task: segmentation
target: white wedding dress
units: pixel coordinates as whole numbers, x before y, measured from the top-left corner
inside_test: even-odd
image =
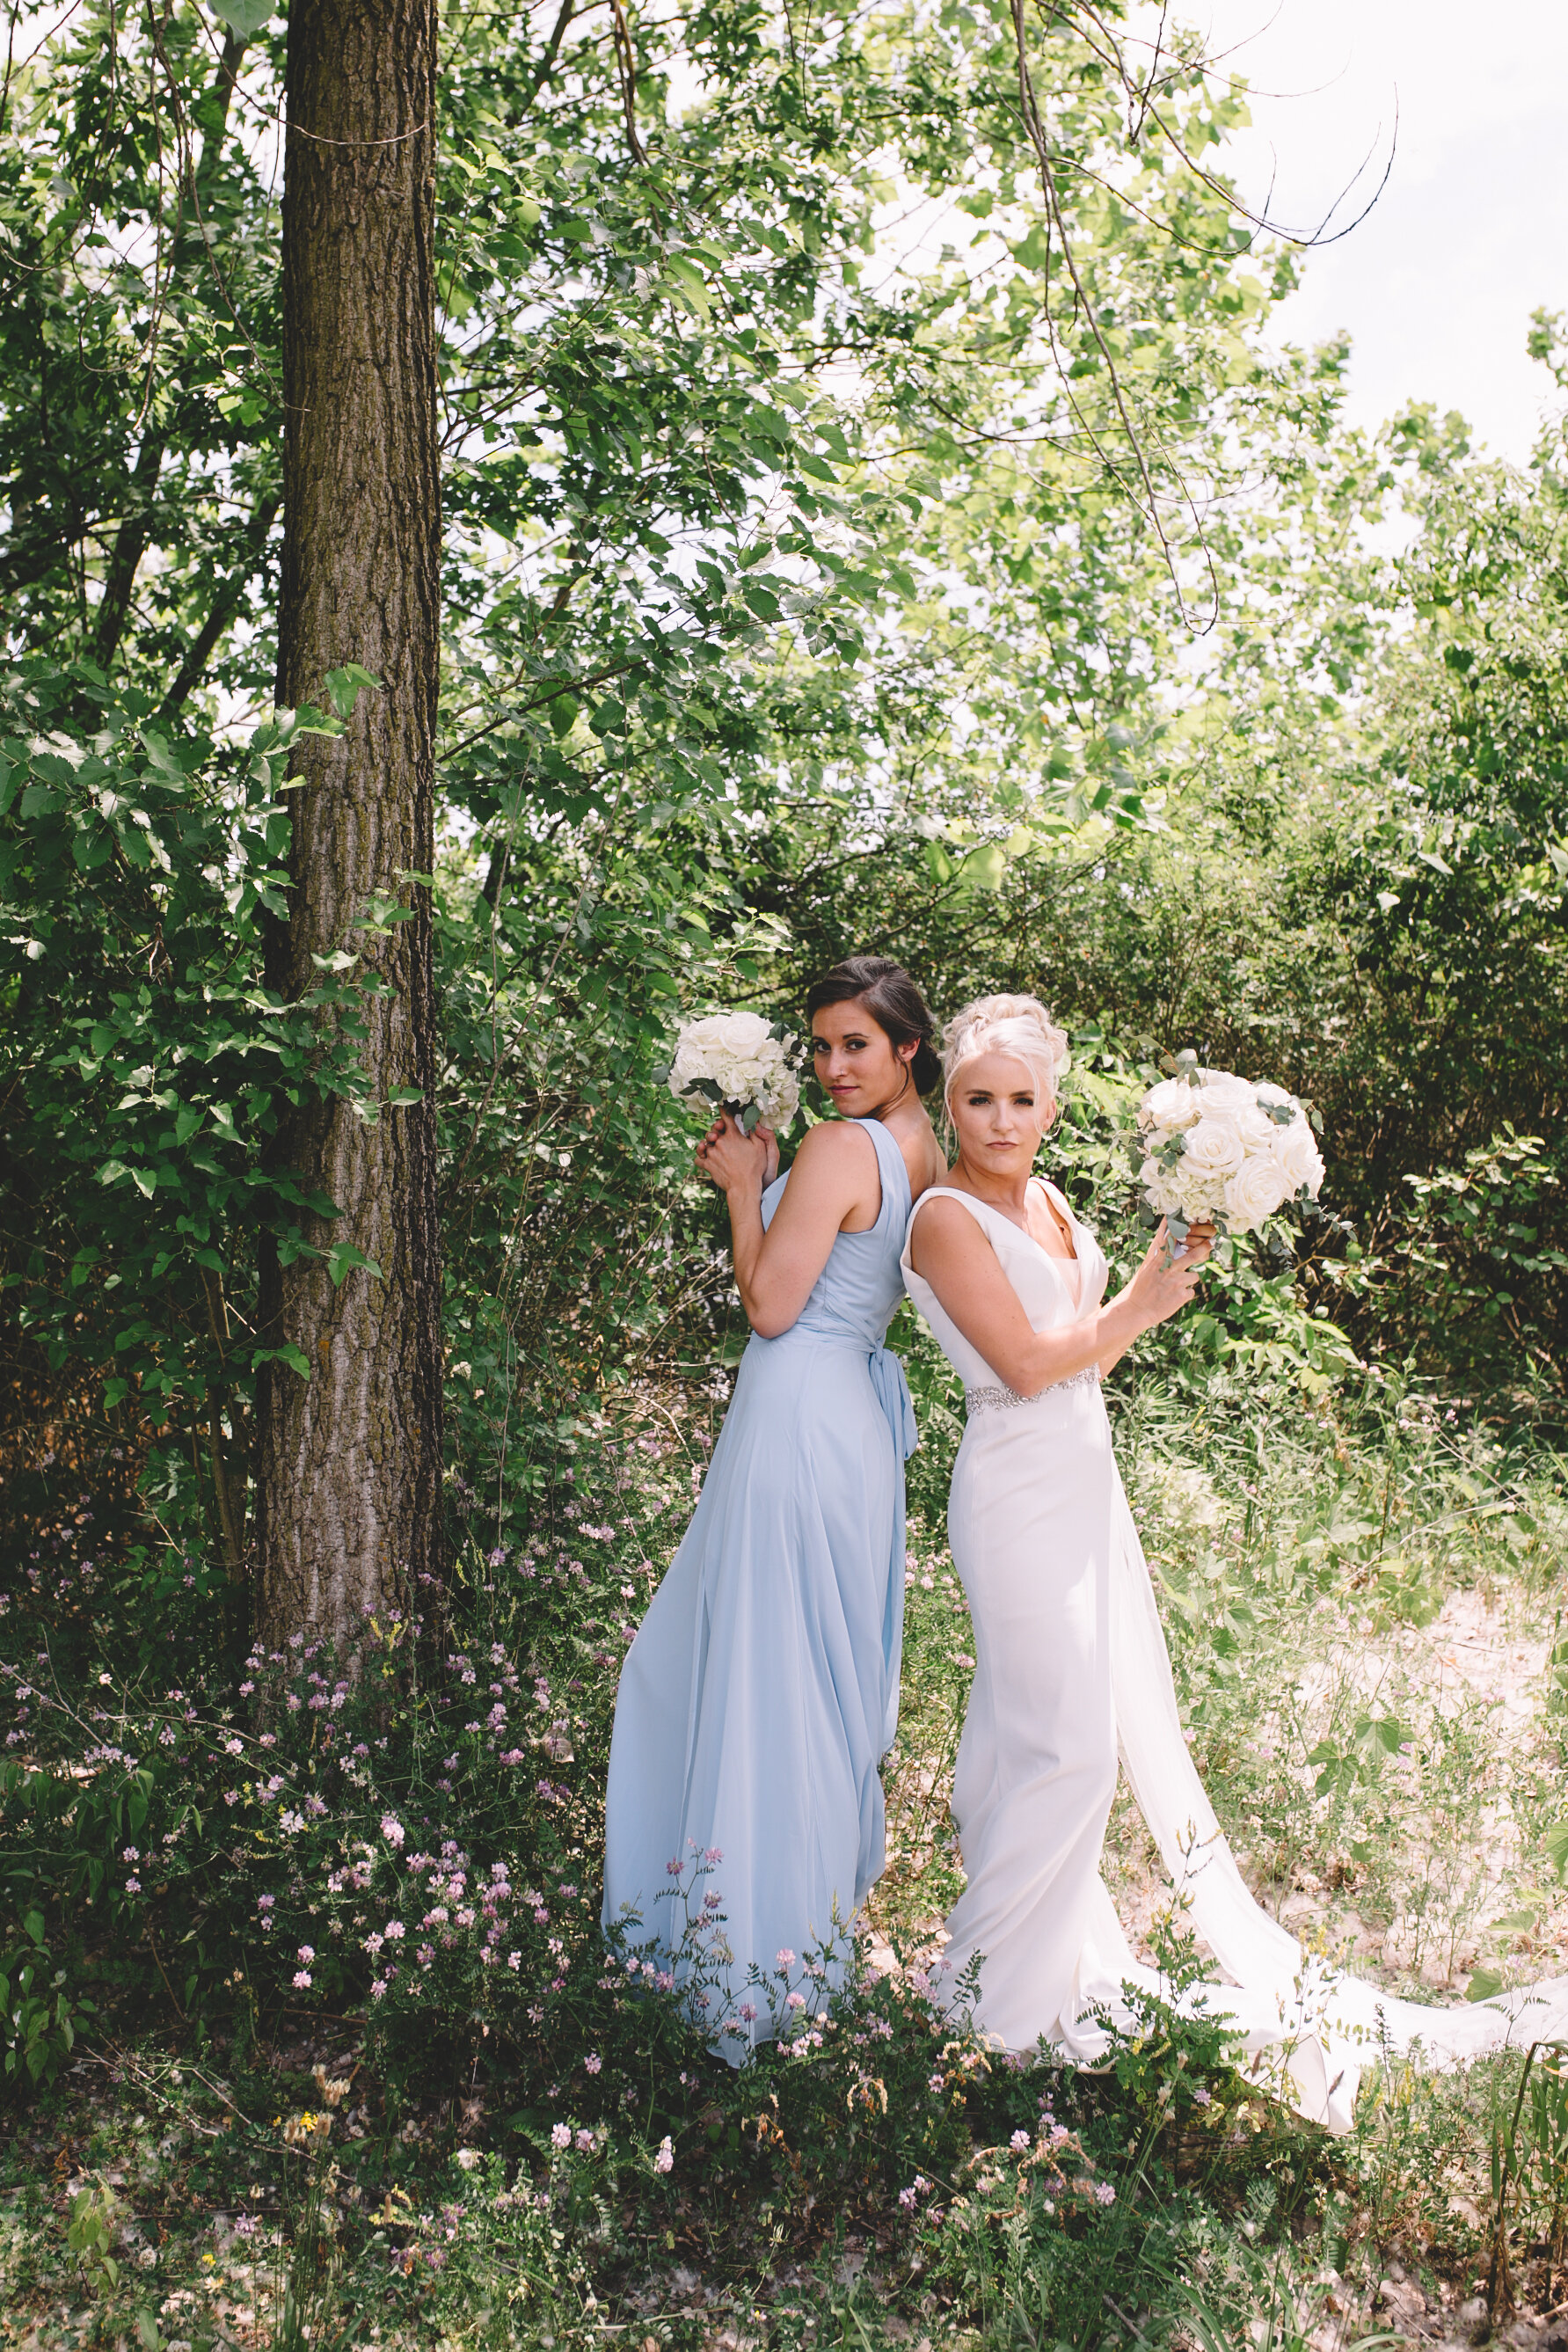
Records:
[[[1458,2063],[1505,2044],[1568,2036],[1568,1978],[1479,2003],[1442,2009],[1393,1998],[1313,1958],[1249,1894],[1186,1749],[1151,1581],[1114,1460],[1108,1422],[1094,1368],[1026,1401],[1017,1398],[960,1334],[911,1263],[908,1234],[931,1199],[957,1198],[983,1227],[1037,1331],[1076,1322],[1100,1305],[1108,1274],[1103,1254],[1053,1187],[1044,1187],[1072,1232],[1076,1260],[1055,1258],[998,1211],[945,1186],[927,1191],[911,1213],[902,1265],[908,1292],[966,1384],[968,1416],[948,1503],[951,1551],[972,1612],[977,1665],[956,1768],[953,1804],[968,1883],[948,1922],[947,1964],[958,1973],[979,1958],[977,2023],[1009,2051],[1030,2051],[1042,2039],[1071,2060],[1092,2063],[1106,2043],[1093,2010],[1131,2023],[1123,1984],[1169,1993],[1154,1970],[1135,1961],[1099,1873],[1119,1759],[1194,1927],[1229,1981],[1196,1987],[1185,1998],[1236,2021],[1251,2073],[1331,2131],[1349,2128],[1362,2068],[1384,2052],[1420,2049],[1430,2064]]]

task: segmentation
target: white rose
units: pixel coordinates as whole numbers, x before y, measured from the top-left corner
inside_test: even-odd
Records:
[[[1197,1088],[1179,1079],[1170,1078],[1157,1083],[1145,1097],[1138,1114],[1140,1126],[1160,1128],[1167,1133],[1187,1129],[1197,1119],[1201,1107]]]
[[[1324,1174],[1324,1162],[1305,1117],[1298,1117],[1290,1127],[1278,1130],[1275,1145],[1276,1156],[1294,1194],[1304,1185],[1312,1197],[1316,1197]]]
[[[737,1059],[753,1058],[770,1042],[768,1025],[757,1013],[732,1012],[714,1018],[710,1024],[715,1031],[714,1043],[718,1050]]]
[[[1222,1114],[1216,1115],[1206,1104],[1203,1117],[1184,1136],[1182,1166],[1204,1176],[1218,1173],[1228,1175],[1240,1168],[1247,1152],[1235,1118]]]
[[[1260,1154],[1249,1158],[1225,1181],[1224,1208],[1231,1231],[1252,1231],[1281,1207],[1292,1190],[1289,1178],[1276,1156]]]
[[[1297,1108],[1295,1097],[1278,1086],[1269,1082],[1261,1082],[1253,1090],[1257,1103],[1266,1108]]]
[[[1262,1111],[1255,1107],[1225,1113],[1228,1118],[1233,1119],[1237,1131],[1249,1152],[1273,1149],[1283,1129]]]
[[[1256,1106],[1257,1087],[1231,1072],[1204,1070],[1200,1075],[1201,1107],[1206,1113],[1212,1108],[1237,1110]]]
[[[684,1026],[677,1042],[677,1060],[684,1058],[699,1073],[715,1061],[748,1057],[757,1053],[768,1039],[768,1025],[757,1013],[733,1012],[705,1016]]]

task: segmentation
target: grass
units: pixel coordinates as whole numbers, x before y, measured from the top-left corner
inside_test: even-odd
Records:
[[[890,1861],[868,1922],[883,1980],[818,2013],[823,2044],[734,2074],[664,2010],[612,1990],[585,1924],[546,2024],[450,1993],[438,2022],[385,2030],[346,1992],[335,2002],[230,1983],[226,1963],[182,2003],[124,1988],[47,2088],[16,2110],[0,2160],[0,2344],[528,2346],[951,2346],[1313,2347],[1458,2339],[1462,2305],[1543,2313],[1567,2295],[1568,2098],[1549,2053],[1509,2053],[1456,2078],[1375,2069],[1349,2140],[1326,2143],[1155,2023],[1099,2075],[995,2063],[925,2000],[917,1963],[961,1881],[946,1809],[972,1648],[939,1517],[951,1431],[935,1367],[915,1363],[928,1448],[913,1467],[904,1709],[888,1773]],[[1118,1452],[1161,1594],[1194,1751],[1260,1900],[1395,1989],[1450,1996],[1563,1967],[1568,1656],[1559,1616],[1568,1528],[1560,1459],[1413,1396],[1289,1406],[1237,1388],[1194,1402],[1148,1384],[1118,1408]],[[613,1674],[610,1627],[634,1617],[678,1536],[721,1400],[643,1390],[586,1428],[569,1518],[540,1538],[526,1593],[516,1563],[473,1575],[467,1639],[575,1693],[556,1780],[576,1792],[551,1825],[588,1882]],[[1159,1932],[1158,1868],[1134,1809],[1113,1811],[1105,1865],[1119,1906],[1145,1940]],[[538,1826],[519,1813],[511,1832],[525,1873]]]

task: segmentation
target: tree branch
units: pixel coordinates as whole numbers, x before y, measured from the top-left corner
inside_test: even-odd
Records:
[[[1047,259],[1041,310],[1069,405],[1110,477],[1125,488],[1124,473],[1073,393],[1071,374],[1059,349],[1050,282],[1050,231],[1054,229],[1080,314],[1087,325],[1105,368],[1116,419],[1132,457],[1143,495],[1136,500],[1157,540],[1178,599],[1185,612],[1186,602],[1174,550],[1160,516],[1158,497],[1143,439],[1130,412],[1115,359],[1078,265],[1059,191],[1050,145],[1029,65],[1023,0],[1011,0],[1019,79],[1019,110],[1039,169],[1047,214]],[[1212,626],[1219,610],[1219,592],[1212,555],[1199,530],[1199,538],[1209,575],[1213,610],[1205,626]],[[1180,492],[1190,511],[1194,505],[1184,483]]]
[[[176,716],[204,674],[214,646],[232,620],[247,584],[255,575],[279,509],[280,499],[276,495],[261,502],[246,533],[247,560],[229,579],[212,607],[204,624],[188,647],[176,677],[158,708],[157,719],[162,723]]]
[[[636,67],[630,26],[622,0],[611,0],[617,68],[621,87],[629,146],[633,159],[640,166],[648,161],[638,132],[635,110],[636,88]]]
[[[108,564],[92,640],[92,659],[106,673],[113,662],[129,619],[136,574],[150,536],[152,502],[167,446],[167,431],[150,415],[131,483],[130,510],[121,519]],[[207,94],[200,156],[191,172],[192,191],[198,194],[215,166],[221,152],[228,111],[246,41],[232,31],[226,36],[213,83]],[[171,277],[179,268],[178,261],[171,256]]]
[[[561,42],[574,15],[575,0],[562,0],[562,4],[541,59],[528,90],[524,104],[531,106],[548,78],[559,53]]]

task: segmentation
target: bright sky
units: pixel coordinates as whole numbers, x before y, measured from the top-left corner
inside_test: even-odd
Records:
[[[1370,216],[1344,240],[1306,257],[1303,289],[1276,314],[1280,341],[1312,341],[1344,327],[1354,337],[1351,417],[1372,425],[1412,397],[1461,411],[1494,454],[1522,461],[1542,415],[1562,404],[1548,372],[1524,355],[1530,312],[1540,305],[1568,310],[1568,9],[1562,0],[1514,0],[1490,10],[1466,0],[1176,0],[1172,13],[1210,31],[1212,50],[1251,84],[1254,128],[1235,141],[1232,167],[1249,203],[1261,205],[1274,175],[1271,216],[1297,229],[1314,226],[1372,150],[1375,159],[1358,186],[1369,194],[1385,164],[1397,107],[1398,131],[1391,180]],[[1344,219],[1362,209],[1354,191]]]

